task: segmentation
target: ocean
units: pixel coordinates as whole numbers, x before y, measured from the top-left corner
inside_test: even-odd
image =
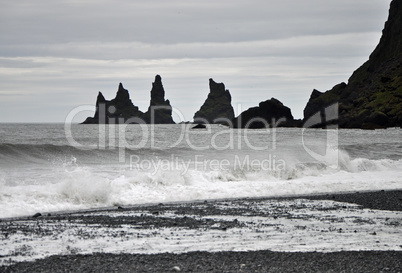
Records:
[[[381,130],[277,128],[254,130],[232,129],[218,125],[207,126],[207,129],[191,129],[192,124],[162,125],[98,125],[60,124],[20,124],[2,123],[0,127],[0,218],[29,216],[38,212],[43,213],[92,209],[116,206],[128,206],[140,204],[220,199],[288,196],[327,193],[402,189],[402,129],[396,128]]]

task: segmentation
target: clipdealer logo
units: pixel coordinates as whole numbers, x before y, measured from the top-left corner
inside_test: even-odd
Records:
[[[230,127],[214,132],[208,127],[203,131],[187,130],[185,125],[181,126],[179,137],[167,146],[158,147],[156,140],[155,124],[147,124],[142,120],[135,118],[135,124],[130,124],[133,120],[117,119],[118,123],[98,124],[98,145],[86,146],[75,139],[72,128],[74,118],[80,113],[86,111],[93,111],[93,105],[84,105],[73,109],[66,118],[64,126],[66,138],[70,145],[76,148],[84,150],[96,149],[105,150],[118,150],[120,164],[129,162],[132,167],[134,163],[143,167],[150,166],[154,169],[167,168],[174,163],[180,165],[182,169],[187,169],[190,163],[186,162],[177,163],[179,159],[171,158],[170,164],[165,160],[159,162],[160,159],[141,159],[135,155],[126,155],[127,150],[137,150],[145,148],[158,150],[169,149],[177,147],[185,142],[186,146],[195,151],[201,151],[212,149],[216,151],[231,150],[271,151],[277,149],[277,126],[286,119],[272,120],[269,124],[265,121],[265,128],[256,131],[252,129],[234,129]],[[333,169],[339,168],[338,142],[338,133],[336,121],[338,120],[338,102],[316,113],[305,122],[301,131],[301,139],[304,150],[315,160]],[[240,157],[234,158],[232,162],[238,162],[232,166],[244,169],[248,164],[257,166],[261,169],[267,169],[266,165],[270,165],[270,170],[279,168],[286,164],[273,155],[268,154],[266,161],[257,162],[248,157],[245,165],[240,161]],[[192,167],[202,166],[206,169],[213,169],[216,164],[223,169],[229,164],[224,160],[222,161],[202,159],[198,157],[193,160]],[[320,131],[326,133],[325,141],[315,142],[311,145],[307,142],[309,130],[322,126],[323,124],[327,130]],[[253,142],[253,137],[249,137],[255,133],[270,135],[270,141],[264,144]],[[195,134],[208,135],[209,143],[202,145],[198,143],[194,143],[190,136]],[[136,126],[135,130],[139,133],[135,142],[130,141],[126,131],[131,126]],[[172,111],[184,121],[184,116],[177,108],[171,107]],[[222,144],[217,140],[223,135],[228,142]],[[257,122],[262,122],[261,118],[256,118]],[[273,160],[277,160],[276,164],[272,164]]]

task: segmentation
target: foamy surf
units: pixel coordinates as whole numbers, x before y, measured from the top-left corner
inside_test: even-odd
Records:
[[[93,167],[67,166],[64,172],[58,172],[56,181],[50,181],[34,185],[0,186],[0,218],[32,215],[38,212],[46,213],[50,212],[96,208],[114,206],[124,206],[137,204],[199,200],[235,198],[270,197],[317,194],[337,192],[388,190],[402,189],[402,161],[385,160],[351,159],[343,152],[342,161],[338,170],[322,164],[298,164],[289,169],[281,170],[236,169],[224,170],[188,170],[184,173],[182,169],[172,170],[160,170],[152,172],[136,169],[120,169],[117,173],[107,172],[103,173]]]
[[[402,144],[399,129],[374,131],[348,130],[307,130],[291,128],[281,128],[262,130],[236,130],[219,126],[211,126],[210,130],[200,132],[192,130],[187,125],[157,125],[149,128],[148,138],[144,137],[139,127],[134,125],[125,127],[125,138],[121,140],[120,133],[113,131],[115,127],[82,126],[76,125],[72,127],[73,142],[67,138],[63,125],[51,124],[27,126],[15,124],[1,124],[0,129],[7,133],[0,141],[0,218],[27,216],[40,212],[44,213],[136,204],[234,198],[269,197],[339,192],[387,190],[402,189]],[[101,128],[106,128],[107,132],[100,132]]]

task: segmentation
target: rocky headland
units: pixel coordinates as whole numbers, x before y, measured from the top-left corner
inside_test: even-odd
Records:
[[[339,116],[336,122],[340,128],[356,128],[371,129],[402,126],[402,10],[402,0],[393,0],[390,7],[389,16],[384,28],[382,36],[379,43],[370,56],[368,61],[355,71],[349,79],[347,84],[341,83],[335,86],[330,91],[322,92],[314,89],[304,110],[304,120],[305,122],[319,112],[322,122],[316,124],[316,127],[321,127],[329,124],[325,119],[325,108],[338,102]]]

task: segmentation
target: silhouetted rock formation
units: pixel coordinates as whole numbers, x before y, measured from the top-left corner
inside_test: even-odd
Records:
[[[210,91],[206,100],[199,110],[195,114],[193,119],[195,123],[207,123],[214,124],[212,123],[221,124],[228,124],[234,117],[234,112],[233,108],[231,104],[231,96],[228,90],[225,90],[225,85],[222,83],[217,83],[212,80],[214,79],[209,79],[209,83]]]
[[[160,76],[156,74],[155,80],[152,85],[150,105],[147,112],[145,114],[145,119],[147,123],[158,124],[173,124],[174,122],[172,118],[172,108],[170,104],[169,100],[165,100],[165,93]]]
[[[291,109],[285,106],[278,100],[274,98],[270,98],[272,99],[259,103],[259,106],[250,108],[247,110],[241,113],[238,117],[233,120],[233,128],[249,128],[254,129],[274,127],[293,127],[300,126],[300,121],[295,121],[291,113]]]
[[[98,93],[96,104],[96,111],[94,117],[88,117],[82,124],[106,124],[113,123],[111,124],[124,123],[140,123],[144,117],[144,112],[139,111],[138,107],[133,104],[129,96],[128,90],[124,89],[122,83],[120,83],[118,89],[117,93],[115,98],[110,101],[106,100],[101,92]]]
[[[161,76],[157,75],[151,91],[151,98],[150,105],[146,113],[141,112],[138,107],[133,104],[129,96],[128,90],[124,89],[122,83],[119,84],[119,87],[115,98],[110,101],[106,100],[101,92],[99,92],[96,103],[96,111],[94,117],[88,117],[82,124],[106,124],[113,123],[111,124],[124,123],[144,123],[167,124],[174,123],[172,117],[172,108],[169,101],[164,99],[165,94],[161,80]]]
[[[393,0],[390,7],[389,16],[384,28],[382,37],[378,45],[370,56],[368,61],[355,71],[349,79],[348,84],[344,83],[338,84],[330,90],[324,93],[314,90],[304,110],[304,120],[316,127],[321,127],[335,122],[334,120],[328,121],[324,110],[329,106],[335,103],[339,103],[339,118],[336,122],[342,128],[381,128],[397,126],[402,126],[402,15],[402,0]],[[317,122],[311,122],[313,118],[317,119]]]

